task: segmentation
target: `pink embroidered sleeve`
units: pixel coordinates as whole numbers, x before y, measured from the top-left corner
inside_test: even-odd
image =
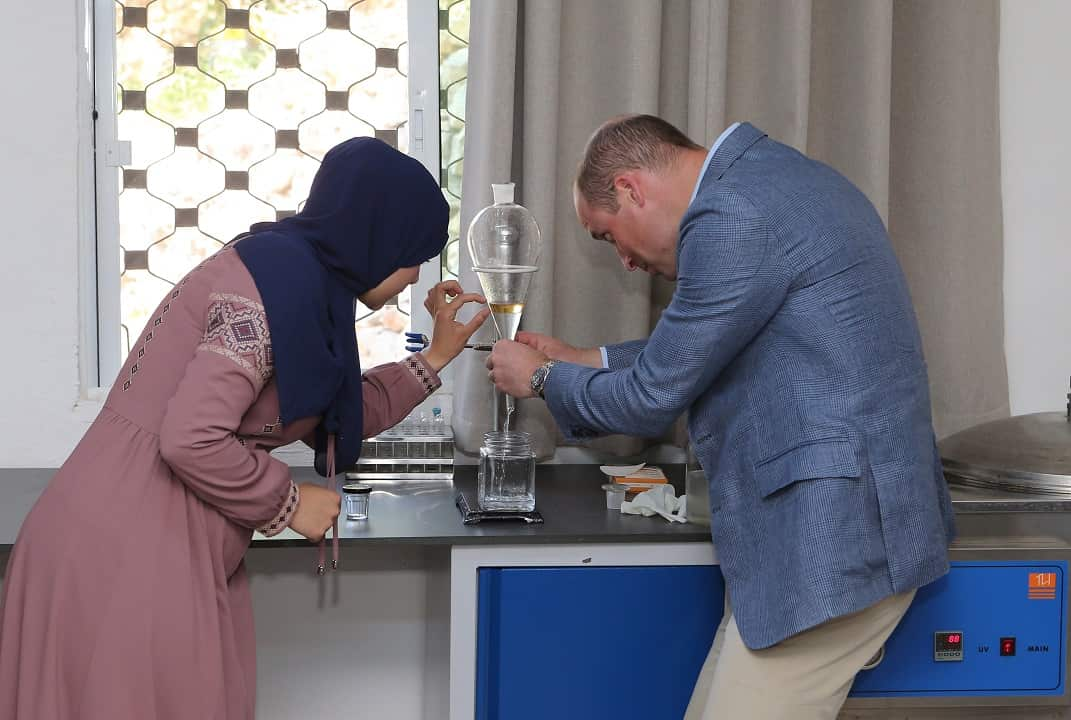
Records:
[[[300,501],[300,492],[298,486],[291,481],[290,486],[290,491],[287,499],[278,513],[271,521],[257,528],[257,531],[267,537],[271,537],[280,533],[287,528],[297,508]]]
[[[397,424],[422,401],[441,386],[441,381],[437,374],[427,363],[422,354],[417,353],[400,362],[380,365],[365,372],[363,385],[364,437],[371,437]]]
[[[160,433],[161,454],[176,476],[199,498],[236,523],[249,528],[263,528],[271,532],[281,531],[292,515],[298,499],[288,466],[261,449],[244,446],[236,435],[241,420],[273,373],[271,345],[264,309],[258,302],[235,295],[215,294],[210,297],[203,339],[168,405]]]

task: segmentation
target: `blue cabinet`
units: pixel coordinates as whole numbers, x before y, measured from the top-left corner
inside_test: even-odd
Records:
[[[479,571],[476,700],[476,717],[480,720],[543,720],[560,717],[600,719],[644,718],[650,720],[681,718],[723,612],[724,584],[717,566],[662,566],[644,567],[483,568]]]
[[[717,566],[690,565],[646,567],[522,567],[480,568],[478,579],[476,717],[480,720],[543,720],[550,718],[680,720],[723,613],[724,583]],[[980,697],[1059,697],[1065,694],[1068,612],[1067,561],[1028,562],[955,562],[949,575],[919,591],[911,608],[886,645],[884,659],[875,669],[859,673],[850,695],[855,698]]]

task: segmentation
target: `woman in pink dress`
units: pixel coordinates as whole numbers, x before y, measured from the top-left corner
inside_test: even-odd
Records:
[[[447,239],[448,208],[434,179],[418,162],[373,139],[357,137],[327,153],[302,212],[281,222],[259,225],[193,270],[164,298],[134,346],[99,415],[26,518],[9,561],[0,611],[0,720],[250,720],[254,717],[255,655],[253,617],[243,557],[255,528],[270,536],[288,527],[317,542],[337,520],[340,500],[334,491],[314,484],[294,485],[287,465],[269,455],[271,449],[306,437],[316,448],[318,471],[350,467],[359,455],[361,440],[393,425],[439,386],[438,371],[455,356],[487,316],[486,308],[465,325],[454,320],[461,304],[484,300],[451,282],[436,285],[424,305],[435,315],[434,340],[426,352],[360,374],[354,331],[354,300],[376,309],[417,279],[420,264],[439,254]]]

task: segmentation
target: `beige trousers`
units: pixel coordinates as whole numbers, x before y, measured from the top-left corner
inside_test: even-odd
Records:
[[[832,620],[791,637],[770,648],[754,651],[744,645],[734,619],[727,613],[701,671],[684,720],[835,720],[846,698],[857,672],[874,657],[905,614],[915,594],[913,590],[883,600],[860,612]]]

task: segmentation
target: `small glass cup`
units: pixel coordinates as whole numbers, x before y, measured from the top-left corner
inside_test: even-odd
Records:
[[[342,487],[343,493],[346,516],[348,520],[368,520],[370,494],[372,489],[370,485],[361,483],[348,483]]]

